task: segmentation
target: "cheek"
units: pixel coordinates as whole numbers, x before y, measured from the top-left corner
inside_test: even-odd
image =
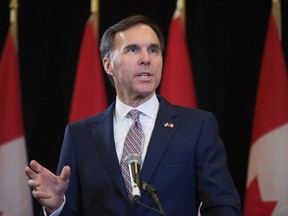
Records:
[[[131,61],[124,59],[126,58],[115,58],[113,61],[113,70],[118,72],[119,71],[124,71],[130,68],[131,68],[132,64],[131,62],[133,61],[129,60]]]
[[[131,67],[128,67],[130,66],[126,64],[121,62],[120,64],[115,64],[113,68],[113,75],[116,82],[127,83],[128,79],[129,81],[129,75],[132,74],[128,71],[131,71]]]
[[[137,69],[133,63],[128,61],[122,61],[121,63],[116,66],[118,67],[115,67],[116,71],[115,71],[121,80],[122,79],[126,79],[124,78],[128,79],[129,77],[132,78],[134,73],[136,73],[134,72],[138,70]]]
[[[155,64],[155,68],[154,68],[156,72],[156,73],[160,79],[162,75],[162,72],[163,66],[162,62],[157,63],[159,64]]]

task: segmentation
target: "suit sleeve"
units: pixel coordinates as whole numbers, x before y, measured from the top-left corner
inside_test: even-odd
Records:
[[[232,179],[226,163],[227,158],[223,143],[218,134],[219,130],[214,114],[208,113],[203,123],[199,136],[197,151],[197,182],[199,198],[202,203],[200,211],[202,216],[221,216],[226,215],[233,216],[237,216],[241,215],[241,204],[239,196]]]
[[[66,128],[60,156],[58,167],[57,174],[60,174],[64,166],[68,165],[71,169],[71,173],[69,181],[69,185],[67,190],[65,193],[66,198],[66,202],[63,209],[60,214],[60,216],[70,216],[81,215],[82,210],[82,206],[80,204],[82,203],[81,198],[82,200],[79,185],[78,179],[77,158],[76,153],[75,146],[74,144],[75,140],[73,137],[73,132],[72,134],[73,129],[69,123]]]

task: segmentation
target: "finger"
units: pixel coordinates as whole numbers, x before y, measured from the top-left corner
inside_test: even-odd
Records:
[[[31,187],[37,189],[35,188],[40,186],[40,183],[37,181],[31,179],[29,180],[28,181],[28,185]]]
[[[64,166],[61,172],[60,178],[64,181],[70,180],[69,179],[71,172],[70,167],[69,166],[65,166],[65,168]]]
[[[34,160],[33,159],[30,163],[30,167],[33,171],[37,173],[41,173],[41,171],[42,171],[44,167]]]
[[[33,170],[28,166],[27,165],[24,169],[25,173],[29,178],[34,179],[37,177],[37,173],[33,172],[35,171]]]
[[[49,193],[41,191],[36,190],[32,190],[32,194],[34,198],[39,199],[48,199],[52,197],[53,196]]]

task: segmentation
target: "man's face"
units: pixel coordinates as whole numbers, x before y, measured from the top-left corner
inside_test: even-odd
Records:
[[[162,61],[162,53],[159,40],[156,34],[152,28],[144,24],[139,24],[124,31],[119,32],[115,35],[113,52],[112,50],[110,57],[103,60],[105,71],[113,77],[117,94],[121,101],[129,105],[138,105],[148,100],[153,94],[160,82],[163,62]]]

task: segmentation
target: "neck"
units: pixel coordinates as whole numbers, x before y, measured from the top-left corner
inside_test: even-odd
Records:
[[[131,98],[125,98],[119,97],[119,94],[118,96],[119,100],[123,103],[129,106],[134,107],[134,108],[139,106],[149,100],[154,94],[155,93],[148,95],[139,95],[135,97]]]

